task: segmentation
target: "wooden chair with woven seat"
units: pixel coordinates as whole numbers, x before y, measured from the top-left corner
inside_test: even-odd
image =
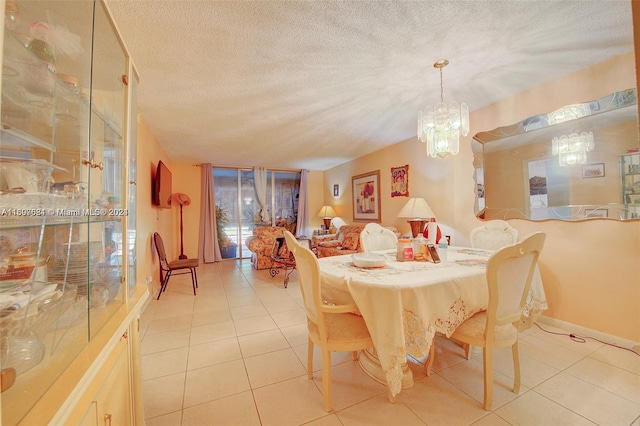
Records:
[[[180,259],[169,262],[166,253],[162,239],[159,233],[155,232],[153,235],[154,242],[159,259],[161,287],[156,300],[159,300],[161,295],[166,289],[168,283],[171,276],[183,274],[191,274],[191,278],[194,296],[196,293],[196,289],[198,286],[196,269],[199,265],[199,260],[194,258]]]
[[[520,386],[520,370],[518,350],[518,331],[517,326],[522,315],[539,255],[543,247],[546,235],[541,232],[535,232],[524,238],[520,242],[500,249],[489,258],[486,269],[486,273],[489,295],[489,302],[487,310],[476,314],[462,323],[451,336],[452,339],[464,344],[466,358],[470,359],[470,345],[483,347],[484,393],[484,410],[491,410],[493,394],[494,348],[511,347],[514,367],[514,381],[513,392],[518,394]]]
[[[327,305],[323,303],[319,265],[317,258],[309,248],[299,243],[290,232],[284,231],[286,241],[296,260],[299,283],[303,298],[307,317],[308,335],[308,353],[307,366],[309,379],[313,379],[313,353],[314,343],[322,349],[322,388],[324,407],[326,411],[332,411],[331,394],[331,352],[352,352],[353,361],[357,359],[357,351],[373,347],[373,342],[364,320],[361,316],[351,313],[357,311],[357,307],[353,305]]]

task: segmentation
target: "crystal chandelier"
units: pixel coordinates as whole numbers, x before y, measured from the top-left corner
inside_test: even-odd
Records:
[[[456,155],[459,151],[459,142],[460,134],[466,136],[469,131],[469,113],[467,104],[463,103],[459,104],[453,101],[447,107],[443,100],[443,94],[442,69],[450,62],[444,59],[436,62],[433,67],[440,69],[440,102],[433,108],[427,107],[419,112],[418,117],[418,129],[417,134],[420,141],[427,143],[427,154],[431,157],[439,157],[443,158],[451,154]]]
[[[573,133],[568,136],[564,135],[559,137],[554,137],[552,141],[552,154],[558,156],[560,166],[564,166],[576,164],[583,164],[587,163],[587,152],[594,150],[594,140],[592,132],[583,132],[579,134]]]

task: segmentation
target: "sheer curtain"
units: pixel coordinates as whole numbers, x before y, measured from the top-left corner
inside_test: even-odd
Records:
[[[214,186],[212,167],[210,163],[201,164],[201,201],[198,257],[201,262],[208,263],[222,260],[216,230],[216,224]]]
[[[301,173],[300,186],[298,202],[298,210],[297,221],[296,236],[309,236],[308,230],[309,228],[308,202],[307,193],[308,170],[302,170]]]
[[[270,222],[269,214],[266,203],[267,185],[267,169],[263,167],[254,167],[254,181],[256,192],[257,199],[261,207],[261,221],[264,223]]]

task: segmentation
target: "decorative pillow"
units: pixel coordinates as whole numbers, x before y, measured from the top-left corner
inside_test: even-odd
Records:
[[[357,250],[359,242],[360,233],[358,232],[353,232],[346,234],[346,235],[343,242],[342,243],[343,248],[349,250]]]

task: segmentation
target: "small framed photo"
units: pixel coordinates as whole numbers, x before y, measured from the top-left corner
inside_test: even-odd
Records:
[[[608,216],[608,209],[598,208],[600,209],[586,209],[585,212],[585,218],[607,218]]]
[[[391,197],[409,197],[408,178],[409,177],[408,173],[409,165],[405,165],[400,167],[391,167]]]
[[[604,163],[595,163],[593,164],[583,165],[582,170],[582,178],[588,178],[605,177],[605,168]]]
[[[338,184],[334,184],[333,187],[333,195],[334,197],[338,197],[339,195],[339,186]]]
[[[381,222],[380,186],[380,170],[367,173],[352,177],[353,209],[353,219],[357,222]]]

